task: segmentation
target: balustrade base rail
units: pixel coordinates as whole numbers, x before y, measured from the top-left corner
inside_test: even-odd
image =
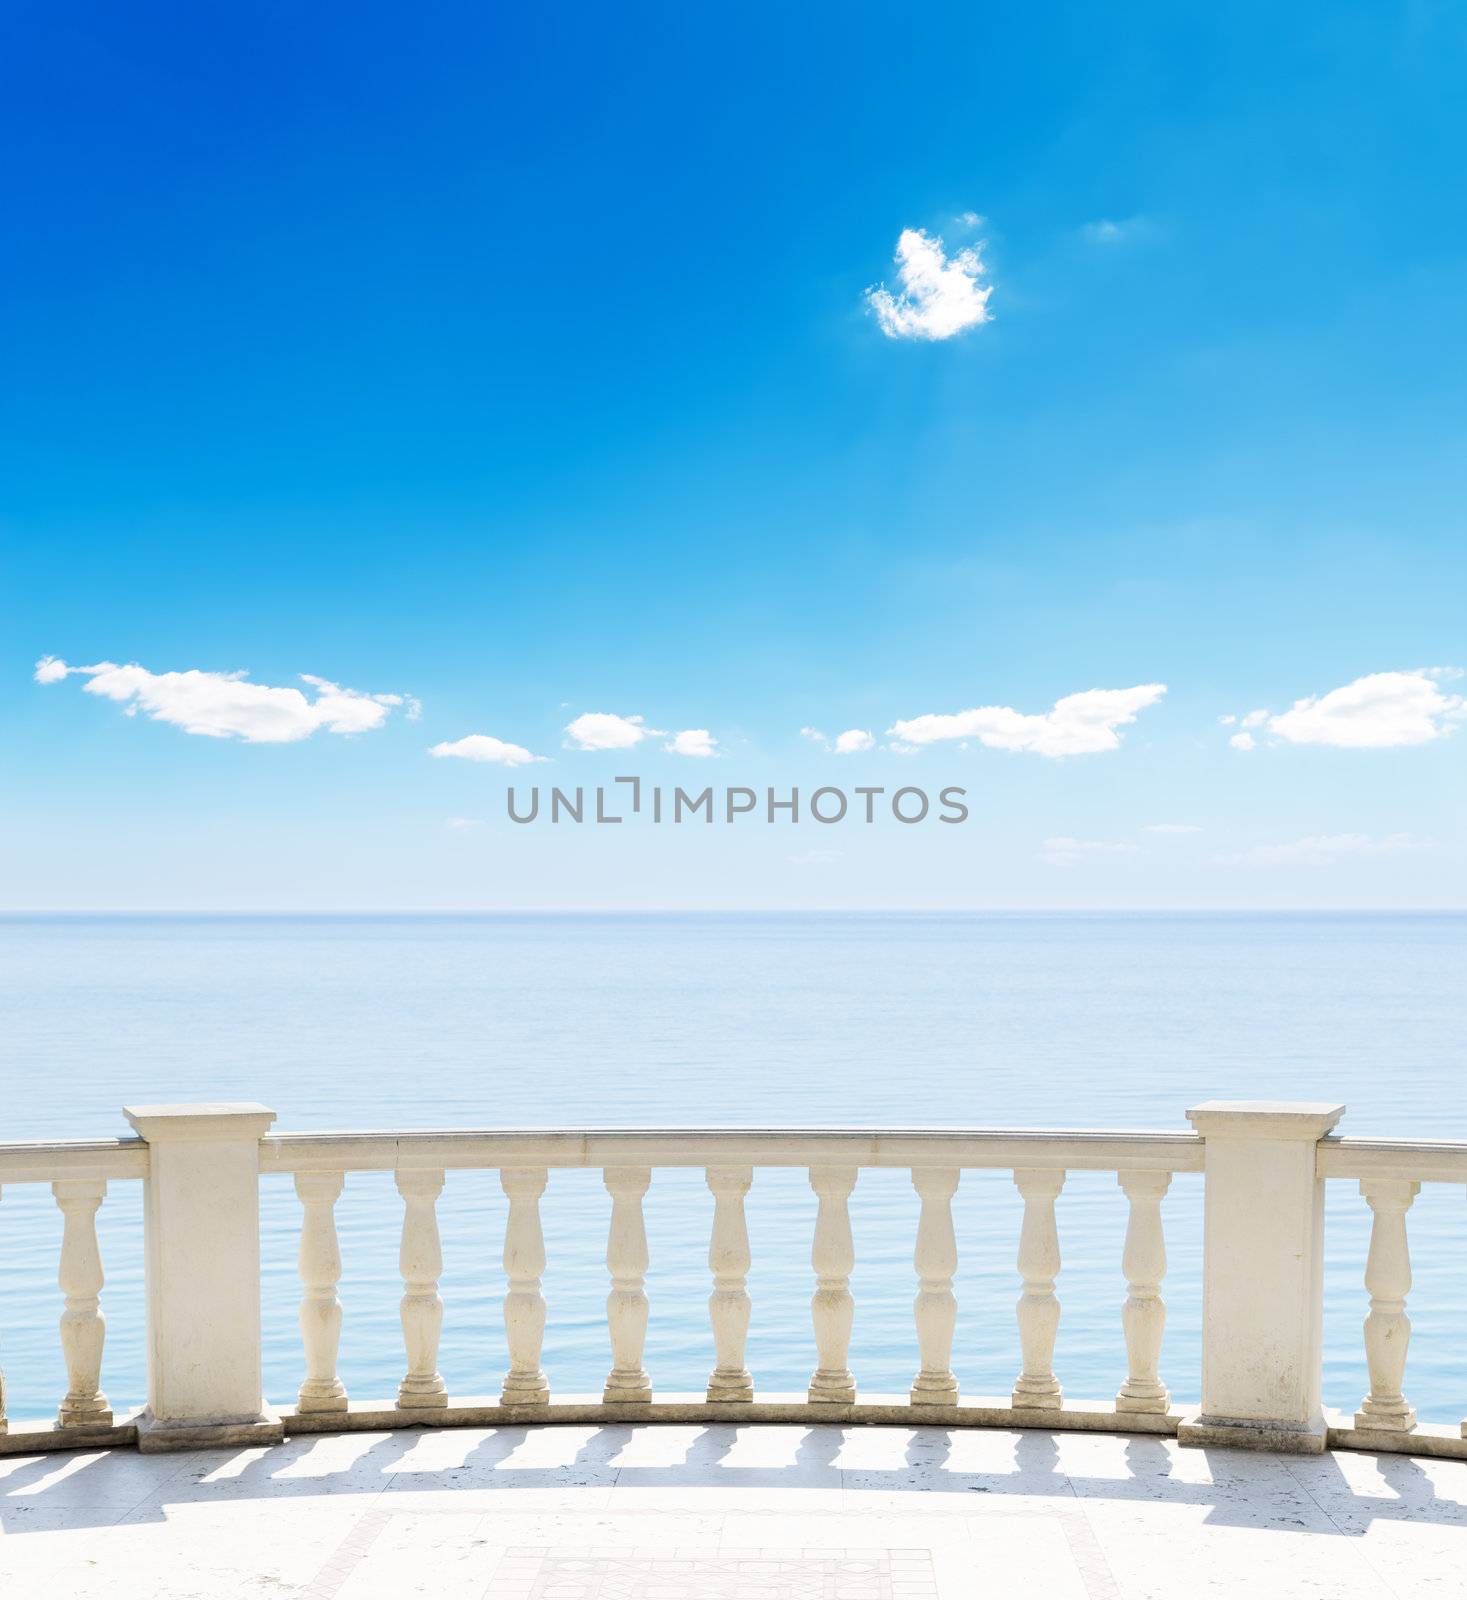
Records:
[[[11,1455],[28,1455],[50,1451],[106,1449],[136,1444],[138,1435],[137,1420],[139,1412],[118,1416],[110,1425],[93,1428],[65,1426],[54,1420],[10,1420],[7,1428],[0,1428],[0,1457]]]
[[[431,1414],[384,1403],[352,1402],[347,1411],[332,1414],[289,1412],[283,1418],[290,1433],[359,1431],[418,1426],[510,1426],[599,1423],[670,1424],[767,1423],[813,1425],[941,1426],[1175,1434],[1182,1414],[1121,1412],[1103,1402],[1067,1401],[1058,1409],[1016,1408],[999,1397],[963,1397],[954,1405],[914,1405],[903,1395],[873,1395],[851,1403],[812,1403],[800,1392],[766,1394],[749,1402],[711,1402],[698,1392],[664,1394],[647,1403],[606,1402],[593,1395],[559,1397],[543,1405],[505,1406],[493,1397],[457,1400]]]
[[[1101,1401],[1068,1400],[1057,1410],[1014,1407],[998,1397],[963,1396],[956,1405],[912,1405],[904,1396],[876,1394],[851,1404],[813,1404],[797,1392],[773,1393],[751,1402],[711,1402],[692,1392],[663,1394],[649,1403],[606,1402],[593,1395],[569,1395],[541,1405],[505,1406],[493,1397],[468,1397],[438,1408],[403,1408],[388,1400],[350,1402],[345,1412],[280,1411],[276,1420],[200,1429],[195,1440],[176,1430],[150,1430],[143,1409],[122,1415],[106,1428],[79,1429],[48,1421],[10,1420],[8,1432],[0,1432],[0,1456],[136,1446],[144,1453],[191,1448],[239,1449],[277,1443],[287,1436],[434,1428],[618,1425],[758,1424],[970,1428],[1048,1432],[1096,1432],[1181,1438],[1182,1444],[1299,1452],[1300,1446],[1280,1437],[1278,1429],[1230,1430],[1210,1439],[1194,1408],[1155,1413],[1120,1411]],[[1349,1413],[1329,1410],[1313,1451],[1336,1450],[1467,1460],[1467,1427],[1420,1423],[1410,1432],[1356,1429]]]

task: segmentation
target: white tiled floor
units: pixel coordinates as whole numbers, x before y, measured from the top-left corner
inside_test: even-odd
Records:
[[[1194,1597],[1456,1600],[1467,1594],[1467,1463],[1343,1454],[1307,1459],[1225,1451],[1187,1451],[1156,1437],[869,1428],[587,1426],[558,1428],[415,1431],[296,1438],[276,1449],[144,1457],[129,1450],[0,1459],[0,1595],[51,1600],[297,1596],[304,1600],[963,1600],[1015,1595],[1025,1600],[1190,1600]]]

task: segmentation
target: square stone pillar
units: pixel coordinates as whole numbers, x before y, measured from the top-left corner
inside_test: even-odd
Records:
[[[283,1439],[282,1421],[265,1405],[262,1393],[258,1145],[276,1115],[264,1106],[251,1103],[124,1107],[124,1115],[149,1146],[149,1174],[144,1188],[148,1370],[148,1406],[139,1423],[139,1449],[149,1452],[223,1445],[269,1444]]]
[[[1340,1120],[1344,1106],[1313,1102],[1209,1101],[1186,1113],[1205,1141],[1205,1190],[1202,1398],[1199,1414],[1179,1427],[1179,1443],[1194,1446],[1224,1445],[1305,1453],[1322,1453],[1327,1439],[1321,1406],[1323,1275],[1323,1183],[1317,1173],[1317,1143]]]

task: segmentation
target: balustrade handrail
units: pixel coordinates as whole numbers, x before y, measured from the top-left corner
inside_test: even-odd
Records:
[[[144,1179],[149,1173],[149,1146],[143,1139],[135,1137],[58,1141],[33,1141],[0,1143],[0,1185],[31,1182],[51,1182],[68,1178],[91,1177],[106,1179]]]
[[[1467,1183],[1467,1142],[1408,1139],[1375,1139],[1329,1136],[1319,1142],[1317,1154],[1317,1171],[1322,1178],[1341,1179],[1397,1178],[1416,1182]]]
[[[732,1163],[761,1167],[799,1167],[833,1163],[871,1168],[958,1167],[963,1169],[1057,1167],[1067,1170],[1201,1172],[1204,1164],[1204,1142],[1197,1133],[1180,1131],[1001,1129],[744,1128],[661,1127],[569,1130],[515,1129],[270,1133],[260,1140],[261,1172],[360,1171],[419,1168],[486,1169],[527,1166],[575,1169],[624,1165],[692,1168]]]

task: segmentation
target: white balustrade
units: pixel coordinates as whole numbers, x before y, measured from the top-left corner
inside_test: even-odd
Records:
[[[1238,1444],[1310,1452],[1332,1443],[1467,1457],[1467,1434],[1418,1423],[1402,1389],[1410,1334],[1407,1214],[1422,1183],[1467,1184],[1467,1144],[1335,1137],[1338,1105],[1211,1102],[1188,1111],[1195,1134],[950,1130],[525,1130],[359,1134],[271,1134],[272,1112],[260,1105],[131,1107],[136,1139],[0,1145],[0,1182],[50,1183],[63,1219],[60,1338],[69,1382],[56,1425],[6,1420],[0,1385],[0,1453],[78,1445],[107,1432],[150,1450],[273,1444],[288,1430],[321,1431],[351,1424],[339,1371],[341,1254],[334,1211],[348,1172],[391,1174],[403,1199],[401,1315],[407,1366],[395,1402],[360,1402],[395,1425],[493,1420],[483,1400],[452,1406],[437,1366],[443,1311],[437,1202],[448,1170],[497,1170],[506,1197],[504,1320],[509,1357],[499,1402],[513,1421],[554,1414],[541,1364],[546,1328],[541,1202],[550,1169],[599,1169],[612,1205],[605,1250],[610,1364],[598,1403],[577,1397],[576,1415],[684,1417],[686,1397],[658,1404],[646,1366],[648,1253],[644,1199],[658,1167],[702,1170],[713,1201],[708,1308],[714,1348],[706,1414],[746,1407],[755,1418],[789,1418],[789,1399],[758,1396],[748,1369],[750,1244],[744,1204],[758,1168],[806,1171],[819,1206],[810,1249],[815,1366],[805,1395],[812,1414],[890,1422],[891,1396],[859,1402],[849,1360],[853,1319],[851,1197],[862,1169],[906,1170],[921,1204],[914,1244],[916,1370],[907,1397],[921,1420],[1051,1427],[1098,1424],[1108,1407],[1091,1399],[1067,1411],[1054,1367],[1061,1261],[1055,1207],[1069,1171],[1112,1172],[1128,1202],[1121,1318],[1127,1365],[1109,1416],[1124,1429],[1174,1435],[1182,1445]],[[963,1403],[952,1365],[956,1324],[954,1199],[964,1171],[1009,1171],[1024,1205],[1017,1252],[1022,1291],[1016,1310],[1022,1365],[1008,1402]],[[1323,1191],[1329,1179],[1356,1181],[1372,1213],[1364,1339],[1371,1386],[1349,1428],[1320,1405]],[[114,1420],[100,1384],[105,1330],[96,1216],[113,1179],[145,1183],[148,1410]],[[295,1410],[282,1420],[260,1393],[259,1197],[261,1173],[291,1173],[302,1209],[300,1325],[306,1367]],[[1159,1370],[1166,1319],[1163,1203],[1175,1173],[1200,1174],[1205,1185],[1202,1410],[1177,1418]]]
[[[94,1218],[107,1190],[104,1179],[62,1179],[52,1183],[53,1195],[63,1215],[63,1237],[58,1282],[66,1303],[60,1322],[61,1341],[68,1375],[68,1391],[60,1405],[58,1419],[63,1428],[108,1427],[113,1415],[100,1386],[100,1372],[106,1324],[100,1310],[99,1297],[104,1280]]]
[[[1159,1378],[1159,1361],[1166,1320],[1165,1305],[1159,1293],[1167,1263],[1160,1204],[1170,1185],[1171,1174],[1164,1171],[1122,1171],[1117,1180],[1130,1205],[1121,1266],[1129,1289],[1122,1313],[1129,1374],[1116,1397],[1117,1411],[1164,1414],[1170,1403],[1169,1391]]]
[[[715,1206],[708,1260],[714,1286],[708,1302],[715,1347],[715,1367],[708,1381],[707,1400],[717,1403],[748,1403],[754,1398],[753,1380],[744,1362],[751,1307],[745,1283],[751,1262],[744,1203],[752,1182],[751,1166],[707,1167],[705,1180],[714,1197]]]
[[[442,1269],[442,1256],[435,1204],[446,1180],[442,1169],[400,1169],[396,1175],[397,1187],[405,1205],[400,1250],[400,1270],[404,1285],[401,1307],[401,1320],[408,1367],[399,1389],[397,1403],[400,1409],[434,1411],[447,1405],[446,1384],[436,1368],[444,1306],[437,1290]]]
[[[1013,1388],[1012,1405],[1020,1409],[1058,1409],[1062,1403],[1062,1388],[1053,1371],[1053,1355],[1061,1308],[1054,1287],[1061,1263],[1054,1204],[1065,1182],[1065,1171],[1049,1169],[1017,1169],[1013,1179],[1025,1203],[1017,1262],[1024,1288],[1017,1309],[1023,1368]]]
[[[604,1183],[613,1201],[607,1248],[607,1267],[613,1285],[606,1304],[613,1364],[605,1385],[603,1398],[606,1402],[645,1403],[652,1399],[652,1386],[643,1365],[648,1309],[644,1283],[649,1261],[642,1202],[650,1183],[650,1169],[643,1167],[617,1167],[604,1170]]]
[[[347,1411],[347,1392],[336,1371],[342,1316],[336,1290],[342,1268],[333,1208],[343,1189],[344,1176],[341,1172],[296,1172],[295,1189],[304,1209],[297,1266],[304,1291],[299,1315],[307,1372],[298,1394],[298,1409],[302,1412],[330,1413]]]
[[[504,1321],[511,1364],[503,1382],[501,1400],[505,1406],[543,1405],[549,1401],[549,1386],[540,1364],[546,1317],[546,1303],[540,1288],[545,1264],[545,1252],[538,1204],[547,1182],[546,1168],[504,1168],[500,1173],[502,1187],[510,1202],[504,1246],[504,1268],[509,1283],[504,1302]]]
[[[856,1182],[857,1168],[844,1166],[819,1166],[810,1168],[810,1182],[819,1200],[811,1259],[818,1286],[812,1298],[812,1316],[817,1352],[817,1366],[807,1390],[810,1403],[849,1404],[855,1401],[856,1384],[847,1364],[855,1303],[849,1289],[849,1277],[854,1265],[854,1250],[847,1202]]]
[[[1419,1190],[1419,1182],[1379,1178],[1360,1181],[1360,1191],[1372,1210],[1372,1230],[1364,1279],[1371,1303],[1363,1328],[1371,1390],[1355,1415],[1356,1428],[1408,1433],[1416,1427],[1416,1414],[1401,1392],[1411,1328],[1404,1306],[1411,1286],[1411,1270],[1405,1217]]]
[[[957,1303],[951,1284],[957,1265],[957,1249],[950,1206],[961,1176],[957,1168],[915,1168],[911,1176],[921,1203],[914,1262],[920,1285],[913,1307],[921,1366],[913,1382],[910,1395],[912,1404],[953,1405],[958,1401],[959,1385],[950,1365],[956,1321]]]

